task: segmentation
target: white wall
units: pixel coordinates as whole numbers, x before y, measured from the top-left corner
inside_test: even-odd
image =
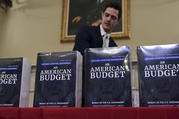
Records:
[[[3,25],[3,29],[0,38],[0,57],[25,57],[32,61],[34,64],[36,61],[36,56],[38,52],[42,52],[57,51],[71,50],[72,45],[66,44],[60,44],[61,21],[62,7],[62,0],[24,0],[27,1],[22,4],[15,4],[15,6],[9,10],[7,14],[5,15],[3,19],[4,19]]]

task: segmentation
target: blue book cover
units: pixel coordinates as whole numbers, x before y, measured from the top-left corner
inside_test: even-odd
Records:
[[[121,47],[99,48],[89,48],[85,50],[84,59],[84,74],[85,72],[84,81],[84,106],[87,107],[96,107],[117,106],[132,106],[131,89],[131,75],[130,48],[127,46],[123,46]]]
[[[0,107],[28,107],[29,103],[29,98],[30,82],[31,64],[27,59],[23,58],[0,58]]]
[[[155,106],[179,106],[179,70],[179,45],[177,44],[169,44],[167,45],[162,45],[144,46],[140,46],[137,48],[138,62],[139,88],[140,106],[144,106],[148,107]]]
[[[79,52],[75,51],[71,51],[73,52],[56,52],[42,53],[38,53],[37,60],[36,80],[35,84],[34,103],[34,107],[77,107],[81,106],[81,76],[82,70],[81,66],[82,62],[82,58]]]

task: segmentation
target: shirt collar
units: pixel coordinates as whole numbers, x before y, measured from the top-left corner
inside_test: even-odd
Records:
[[[110,34],[106,33],[104,30],[102,26],[102,24],[100,24],[100,30],[101,36],[104,36],[106,34],[110,37]]]

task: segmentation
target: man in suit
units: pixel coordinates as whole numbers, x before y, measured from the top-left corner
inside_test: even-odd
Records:
[[[102,17],[101,24],[97,26],[85,26],[80,29],[76,36],[75,40],[75,44],[73,50],[78,50],[83,56],[85,48],[94,48],[111,47],[115,47],[117,46],[115,42],[111,39],[110,34],[114,28],[119,22],[122,11],[121,5],[117,2],[110,0],[109,1],[105,1],[103,10],[101,15]]]

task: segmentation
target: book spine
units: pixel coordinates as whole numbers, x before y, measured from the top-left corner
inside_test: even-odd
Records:
[[[28,107],[29,105],[30,86],[31,72],[31,63],[25,58],[23,58],[22,73],[21,81],[20,96],[20,100],[19,107]]]
[[[75,95],[76,96],[75,105],[76,107],[80,107],[82,103],[82,57],[80,53],[78,51],[77,54],[77,58],[76,63],[77,61],[76,70],[76,86],[75,90],[76,88]]]

